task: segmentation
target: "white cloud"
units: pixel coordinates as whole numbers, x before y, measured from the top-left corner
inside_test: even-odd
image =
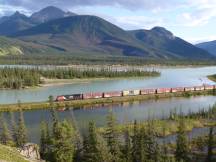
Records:
[[[1,5],[0,3],[0,16],[2,16],[10,14],[16,12],[14,11],[19,11],[27,15],[31,12],[30,11],[22,7],[13,6],[7,5]]]
[[[145,29],[149,29],[155,26],[164,26],[164,22],[166,22],[161,18],[157,18],[159,19],[143,16],[118,16],[120,17],[115,17],[113,18],[115,22],[114,23],[121,26],[126,29],[136,29],[140,28]]]
[[[214,0],[189,0],[186,5],[185,8],[188,9],[188,12],[185,12],[178,15],[177,19],[178,23],[183,24],[181,25],[191,27],[202,26],[207,24],[214,18],[216,18],[216,1]]]

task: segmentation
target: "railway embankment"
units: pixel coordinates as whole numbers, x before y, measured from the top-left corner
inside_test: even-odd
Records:
[[[149,100],[153,99],[157,100],[165,98],[180,97],[188,97],[206,95],[215,95],[216,93],[216,89],[211,89],[213,90],[201,90],[197,91],[179,92],[170,93],[150,94],[146,95],[126,96],[107,98],[87,99],[83,100],[73,100],[67,101],[53,102],[53,108],[59,109],[62,110],[72,108],[77,109],[75,108],[90,107],[94,105],[112,104],[117,103],[129,102],[138,101]],[[45,109],[48,109],[52,107],[48,101],[44,101],[45,102],[20,103],[18,104],[4,104],[0,105],[0,111],[19,111],[20,109],[25,110]]]

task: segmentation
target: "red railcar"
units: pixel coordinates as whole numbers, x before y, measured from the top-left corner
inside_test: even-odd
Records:
[[[171,92],[171,88],[159,88],[156,90],[157,94],[167,93],[170,93]]]
[[[66,100],[65,96],[61,95],[63,96],[58,96],[56,97],[56,101],[65,101]]]
[[[87,93],[83,94],[83,99],[92,99],[103,98],[103,93],[99,92],[94,92],[96,93]]]
[[[179,87],[175,88],[171,88],[171,92],[173,93],[178,92],[184,92],[185,91],[184,87]]]
[[[145,89],[141,90],[141,95],[154,94],[156,93],[156,89]]]
[[[104,92],[103,96],[104,98],[117,97],[121,97],[122,96],[122,92],[120,91],[114,91],[112,92]]]
[[[214,89],[214,85],[204,85],[206,91],[207,90],[213,90]]]

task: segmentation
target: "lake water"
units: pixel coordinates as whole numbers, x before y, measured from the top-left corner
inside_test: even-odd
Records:
[[[189,86],[200,85],[204,83],[207,84],[215,84],[206,78],[207,75],[214,74],[216,73],[216,66],[212,67],[202,67],[196,68],[192,67],[186,68],[154,68],[162,73],[160,77],[146,78],[139,78],[103,80],[99,80],[91,81],[84,83],[78,83],[63,85],[58,85],[54,86],[37,88],[33,89],[15,90],[0,90],[0,104],[17,103],[18,99],[22,102],[33,102],[44,101],[48,100],[48,96],[53,95],[53,96],[69,94],[77,93],[94,92],[99,92],[119,90],[149,88],[168,87]]]
[[[79,108],[67,110],[62,112],[58,112],[59,119],[71,119],[76,121],[77,126],[81,132],[85,131],[90,121],[94,121],[98,127],[105,126],[106,124],[106,117],[111,108],[117,119],[118,123],[133,122],[135,119],[139,121],[143,121],[148,119],[149,117],[154,118],[164,118],[168,117],[171,111],[182,112],[186,114],[189,112],[196,112],[202,109],[207,109],[211,106],[216,103],[216,96],[196,96],[198,97],[182,98],[170,98],[158,100],[152,100],[144,101],[129,103],[125,103],[112,105],[102,106],[96,106],[84,108]],[[33,110],[31,111],[25,111],[24,114],[26,124],[28,129],[30,141],[38,143],[39,141],[39,130],[41,121],[46,121],[50,122],[50,110]],[[5,117],[9,119],[8,113],[4,113]],[[19,113],[14,113],[16,117]]]

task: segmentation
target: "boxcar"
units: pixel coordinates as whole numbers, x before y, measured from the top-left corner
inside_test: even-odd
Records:
[[[171,88],[159,88],[155,91],[157,91],[157,94],[168,93],[172,92],[171,91]]]
[[[205,85],[204,88],[205,86],[205,90],[213,90],[214,89],[214,85]]]
[[[92,99],[103,98],[103,93],[97,92],[93,93],[87,93],[83,94],[83,99]]]
[[[184,87],[176,87],[178,88],[173,88],[171,89],[172,93],[179,92],[184,92]]]
[[[117,97],[121,97],[122,96],[122,92],[120,91],[114,91],[112,92],[104,92],[103,96],[104,98]]]
[[[184,90],[185,92],[194,91],[196,89],[193,87],[185,87]]]
[[[82,100],[83,98],[83,94],[74,94],[70,95],[65,95],[66,100]]]
[[[56,97],[56,101],[65,101],[66,100],[65,96],[61,95],[63,96],[58,96]]]
[[[141,95],[154,94],[156,93],[156,89],[145,89],[141,90]]]
[[[140,95],[140,90],[125,90],[127,91],[123,91],[123,96],[131,96]]]
[[[195,91],[200,91],[205,90],[205,87],[203,86],[196,86],[194,87]]]

